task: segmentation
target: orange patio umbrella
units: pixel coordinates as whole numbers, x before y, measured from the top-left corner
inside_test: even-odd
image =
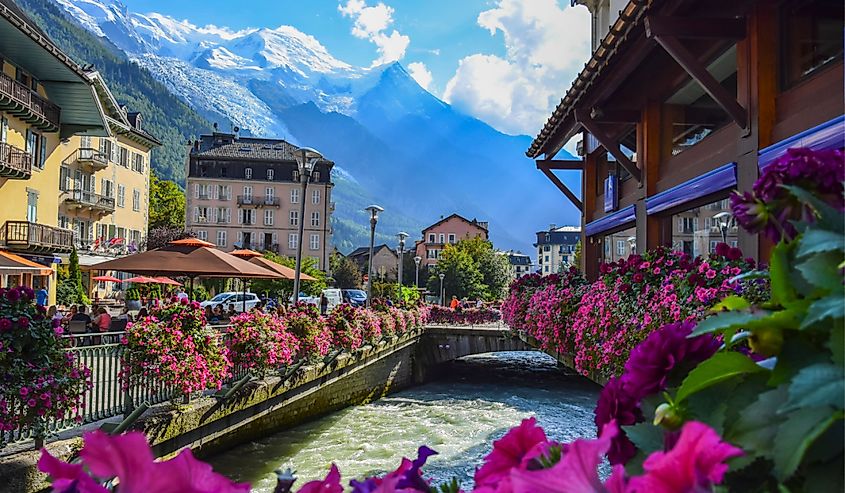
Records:
[[[230,252],[230,254],[238,257],[248,259],[256,257],[262,257],[263,255],[259,252],[249,249],[238,249]]]
[[[286,279],[293,280],[295,276],[295,270],[291,268],[270,260],[263,257],[254,257],[249,260],[250,263],[260,266],[266,269],[279,274],[281,276]],[[304,273],[300,273],[300,280],[307,281],[313,281],[317,279],[313,277]]]

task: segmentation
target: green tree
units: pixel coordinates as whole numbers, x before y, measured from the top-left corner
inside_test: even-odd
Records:
[[[444,274],[443,284],[446,299],[456,296],[460,298],[484,298],[486,288],[483,282],[483,276],[478,267],[478,262],[465,250],[459,244],[453,245],[447,245],[442,252],[435,269],[432,270],[432,274],[429,278],[428,290],[434,293],[439,293],[440,285],[439,275]]]
[[[313,258],[307,257],[302,257],[302,273],[315,277],[315,281],[301,281],[300,290],[310,296],[316,296],[320,294],[322,290],[326,288],[326,274],[317,267],[317,262]],[[292,296],[293,292],[293,279],[281,279],[277,280],[265,279],[256,279],[251,281],[252,291],[258,293],[266,293],[286,300]],[[294,269],[295,267],[295,258],[282,256],[270,251],[266,251],[263,256],[269,260]]]
[[[582,253],[582,245],[579,239],[576,245],[574,250],[573,259],[573,266],[581,273]]]
[[[336,287],[342,289],[354,289],[359,288],[361,284],[362,276],[357,264],[351,259],[340,254],[335,254],[330,257],[330,263],[332,276],[335,281]]]
[[[82,281],[81,271],[77,252],[74,247],[69,256],[69,262],[66,274],[61,275],[57,287],[57,302],[66,305],[78,303],[89,304],[90,302],[85,291]]]
[[[510,274],[510,263],[507,256],[494,251],[491,244],[489,249],[483,250],[478,259],[478,266],[483,278],[483,283],[486,288],[484,299],[490,301],[502,299],[506,295],[506,291],[511,279]]]
[[[185,225],[185,214],[186,202],[185,193],[175,182],[160,179],[153,171],[150,176],[149,228],[174,228],[183,229]]]

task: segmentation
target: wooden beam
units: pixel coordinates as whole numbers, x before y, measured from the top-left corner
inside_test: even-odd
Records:
[[[555,170],[583,170],[583,160],[562,160],[540,159],[536,161],[537,169],[544,170],[542,169]]]
[[[597,122],[616,123],[639,123],[641,114],[636,110],[611,110],[593,109],[591,117]]]
[[[737,124],[740,128],[745,129],[749,126],[747,112],[736,100],[710,73],[699,60],[680,43],[677,38],[666,36],[655,36],[656,40],[690,76],[694,80],[700,84],[705,91]]]
[[[641,182],[641,175],[640,171],[637,167],[621,150],[616,140],[612,139],[600,126],[600,125],[591,118],[588,113],[580,109],[575,109],[575,118],[588,132],[594,136],[611,155],[639,182]]]
[[[576,207],[579,211],[583,211],[583,205],[581,201],[575,195],[551,170],[544,168],[539,168],[546,176],[549,180],[553,182],[557,187]]]
[[[685,39],[728,39],[739,40],[746,37],[746,22],[744,18],[691,18],[656,16],[651,15],[645,18],[645,26],[647,37],[652,38],[664,36]]]

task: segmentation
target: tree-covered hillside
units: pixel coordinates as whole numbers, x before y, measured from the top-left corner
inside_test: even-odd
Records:
[[[32,19],[51,37],[58,47],[83,66],[90,64],[102,74],[118,101],[127,105],[130,111],[142,112],[144,129],[161,140],[163,145],[152,153],[152,167],[162,178],[174,180],[184,186],[186,143],[188,139],[211,129],[211,123],[170,92],[164,85],[155,80],[149,72],[130,61],[124,53],[107,42],[94,36],[71,20],[50,0],[16,0]]]

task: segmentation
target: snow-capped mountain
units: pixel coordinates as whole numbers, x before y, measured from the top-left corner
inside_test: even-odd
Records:
[[[85,29],[115,45],[208,119],[223,117],[254,135],[279,137],[318,148],[354,179],[342,179],[335,191],[338,201],[338,217],[343,218],[345,187],[354,185],[358,193],[365,190],[386,208],[416,219],[415,227],[455,211],[491,222],[491,236],[498,247],[527,249],[535,230],[549,223],[562,223],[561,198],[522,154],[530,141],[529,137],[504,135],[479,120],[460,113],[419,86],[399,62],[375,67],[355,67],[334,57],[317,39],[291,26],[240,30],[214,26],[198,26],[157,13],[142,14],[129,11],[119,0],[53,0]],[[346,211],[347,219],[365,222],[355,211]]]

